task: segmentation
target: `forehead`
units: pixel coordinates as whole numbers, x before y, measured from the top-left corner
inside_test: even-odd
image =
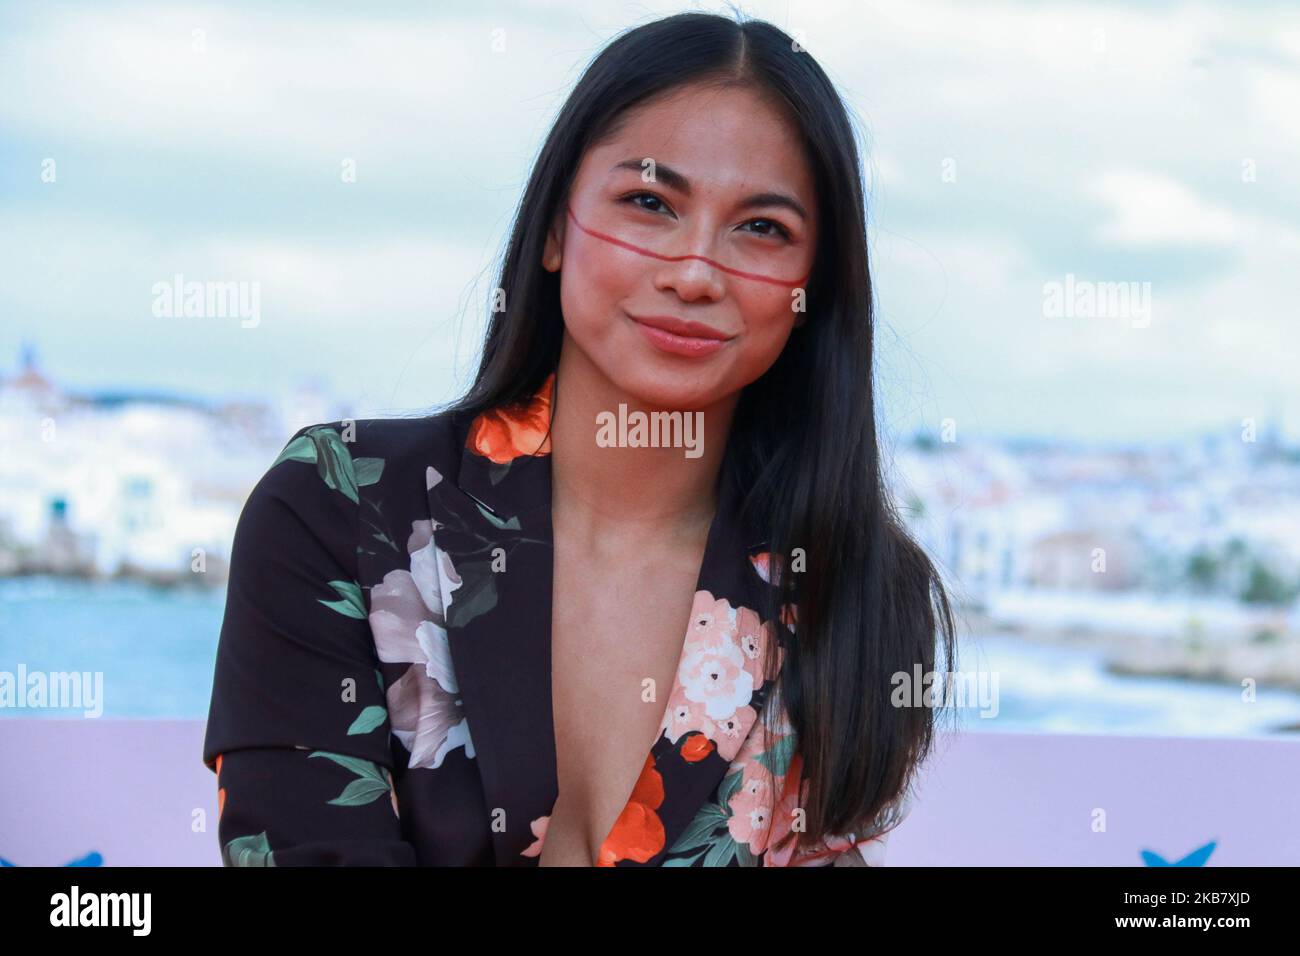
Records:
[[[632,177],[636,173],[611,171],[613,166],[627,158],[652,158],[686,175],[695,190],[715,192],[772,188],[797,194],[811,208],[814,181],[804,153],[800,131],[784,112],[750,88],[691,85],[670,92],[628,111],[611,137],[587,150],[578,174],[578,185],[598,184],[616,177]]]

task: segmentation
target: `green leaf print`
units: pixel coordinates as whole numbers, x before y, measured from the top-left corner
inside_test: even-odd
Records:
[[[271,867],[276,866],[265,831],[259,834],[239,837],[229,840],[223,849],[223,864],[229,867]]]
[[[726,816],[730,815],[728,808],[730,799],[740,787],[744,775],[742,770],[737,769],[733,772],[729,772],[720,785],[718,792],[718,803],[726,812]]]
[[[728,866],[732,860],[736,857],[738,845],[729,832],[722,835],[713,845],[705,856],[702,865],[707,867],[714,866]]]
[[[338,797],[329,801],[328,804],[347,806],[367,804],[387,793],[389,789],[387,782],[378,782],[368,778],[359,778],[350,783]]]
[[[376,458],[362,457],[354,460],[355,483],[359,486],[373,485],[379,481],[385,464],[384,459]]]
[[[377,484],[383,472],[385,462],[382,458],[361,457],[354,460],[345,442],[334,428],[324,425],[311,428],[290,442],[272,465],[289,460],[316,464],[319,472],[328,487],[338,490],[355,503],[359,503],[358,487]]]
[[[318,750],[309,754],[309,758],[316,757],[323,757],[337,763],[356,774],[373,778],[381,781],[384,779],[380,766],[374,762],[364,759],[336,753]]]
[[[694,818],[680,835],[670,852],[675,853],[685,852],[706,846],[712,842],[715,831],[721,826],[725,825],[728,815],[723,809],[716,804],[709,803],[703,806]]]
[[[334,601],[328,601],[319,598],[318,601],[331,609],[350,618],[365,619],[367,616],[360,586],[354,582],[340,580],[327,582],[339,594],[342,600]]]
[[[350,452],[339,433],[332,428],[321,426],[307,431],[315,446],[317,468],[327,486],[338,490],[355,503],[359,503],[358,485]]]
[[[347,731],[348,735],[362,734],[371,732],[381,726],[387,716],[387,711],[385,707],[377,705],[372,705],[363,709]]]
[[[349,783],[338,797],[327,801],[328,804],[350,806],[365,804],[371,802],[390,790],[390,783],[382,768],[373,761],[325,751],[313,751],[308,757],[323,757],[335,762],[358,775],[358,779]]]
[[[469,562],[458,569],[463,585],[454,592],[454,598],[446,610],[447,624],[452,627],[462,627],[475,618],[493,609],[497,603],[496,573],[492,571],[490,562]]]
[[[756,759],[778,777],[784,777],[788,772],[790,763],[796,751],[796,741],[794,736],[790,735],[780,740],[771,748],[758,755]]]
[[[672,858],[664,861],[662,865],[666,867],[687,867],[691,866],[703,856],[705,851],[703,850],[693,856],[688,857]]]
[[[496,527],[500,529],[518,531],[522,530],[518,516],[514,516],[507,520],[501,518],[485,508],[476,502],[476,506],[483,517]]]
[[[316,459],[315,445],[305,433],[292,440],[285,448],[273,463],[273,467],[283,461],[297,461],[309,463],[314,463]]]

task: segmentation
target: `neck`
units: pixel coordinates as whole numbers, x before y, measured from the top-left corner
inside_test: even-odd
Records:
[[[715,488],[738,395],[697,411],[679,411],[684,424],[692,428],[693,448],[675,447],[604,446],[599,440],[602,422],[612,419],[615,425],[605,433],[617,435],[621,404],[625,406],[630,436],[636,412],[644,413],[652,429],[655,420],[649,413],[675,410],[646,405],[626,393],[595,367],[565,332],[555,383],[551,428],[553,494],[556,506],[571,515],[582,515],[592,524],[644,525],[689,533],[707,527],[716,509]]]

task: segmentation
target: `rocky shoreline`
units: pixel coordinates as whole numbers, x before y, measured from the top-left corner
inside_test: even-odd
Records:
[[[1004,635],[1039,644],[1102,651],[1105,672],[1119,676],[1163,677],[1233,686],[1245,691],[1245,681],[1253,681],[1254,691],[1269,688],[1300,693],[1300,633],[1270,630],[1249,638],[1237,639],[1128,633],[1075,628],[1019,627],[994,619],[974,608],[963,608],[959,613],[960,633]],[[1300,731],[1300,723],[1277,728],[1286,731]]]

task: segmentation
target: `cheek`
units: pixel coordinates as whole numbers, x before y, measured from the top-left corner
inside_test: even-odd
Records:
[[[573,237],[571,230],[564,248],[560,281],[560,297],[566,327],[575,340],[589,342],[609,332],[620,303],[626,300],[635,278],[628,266],[625,253],[604,244]]]
[[[747,364],[761,365],[764,370],[777,360],[793,330],[797,315],[791,307],[792,300],[788,290],[776,287],[768,289],[751,290],[737,299],[744,316],[747,342],[745,351]]]

